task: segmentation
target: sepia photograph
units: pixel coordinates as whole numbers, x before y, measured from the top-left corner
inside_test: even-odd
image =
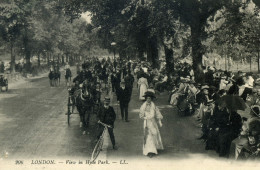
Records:
[[[87,169],[150,169],[177,170],[182,169],[243,170],[260,169],[260,0],[0,0],[0,170],[43,170],[56,169],[68,170]]]

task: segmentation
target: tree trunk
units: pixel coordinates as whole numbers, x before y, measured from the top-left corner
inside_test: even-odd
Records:
[[[11,52],[11,59],[10,72],[13,73],[15,72],[15,56],[13,52],[13,42],[12,40],[10,44],[11,50],[10,48]]]
[[[60,63],[60,54],[58,54],[58,66]]]
[[[38,66],[39,68],[41,64],[40,61],[40,53],[38,53]]]
[[[122,60],[128,57],[126,57],[126,52],[124,51],[119,51],[119,59]]]
[[[192,53],[193,67],[195,79],[196,82],[201,83],[201,80],[199,78],[203,71],[202,68],[202,63],[203,47],[200,38],[200,29],[198,25],[191,27],[191,37]]]
[[[61,60],[62,58],[62,65],[66,65],[64,63],[64,56],[63,54]]]
[[[158,68],[158,46],[157,39],[158,38],[154,37],[148,40],[147,49],[147,60],[152,63],[152,67],[154,68]]]
[[[69,62],[72,66],[73,60],[73,58],[70,54],[69,56]]]
[[[257,52],[258,54],[257,60],[258,66],[258,73],[260,73],[260,61],[258,60],[260,60],[259,56],[260,58],[259,54],[260,50],[259,48]]]
[[[144,59],[144,50],[142,48],[138,48],[138,58],[143,61]]]
[[[47,57],[47,63],[49,67],[50,65],[50,56],[48,52],[46,53]]]
[[[69,57],[67,53],[66,54],[66,62],[69,62]]]
[[[173,51],[170,47],[169,49],[165,44],[164,47],[165,55],[166,65],[166,69],[168,76],[171,74],[173,74],[174,70],[174,64]]]
[[[250,54],[250,72],[252,72],[252,57],[251,59],[252,56]]]
[[[27,30],[25,27],[25,33],[23,41],[24,45],[25,53],[26,62],[25,69],[27,73],[30,72],[31,72],[31,64],[30,60],[31,54],[31,50],[29,46],[29,39],[27,34]]]

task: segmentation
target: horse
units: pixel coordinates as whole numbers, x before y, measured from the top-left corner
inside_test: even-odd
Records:
[[[54,86],[54,75],[55,77],[54,71],[50,70],[48,77],[49,77],[50,86]]]
[[[72,74],[70,69],[68,67],[65,72],[65,76],[66,84],[67,86],[69,81],[70,83],[71,81]]]
[[[60,85],[60,80],[61,74],[59,70],[56,70],[55,69],[53,79],[55,87],[56,86]]]
[[[76,95],[76,100],[75,104],[80,116],[80,126],[83,126],[84,129],[88,127],[89,125],[90,116],[93,104],[94,104],[93,98],[91,92],[90,94],[90,89],[86,86],[85,86],[81,88],[77,96]],[[87,113],[87,121],[85,116]]]

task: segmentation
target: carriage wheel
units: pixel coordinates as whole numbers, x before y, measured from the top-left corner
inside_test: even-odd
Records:
[[[70,112],[68,110],[67,119],[68,127],[70,124]]]

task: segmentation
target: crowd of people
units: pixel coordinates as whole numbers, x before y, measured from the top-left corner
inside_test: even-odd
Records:
[[[109,106],[111,93],[116,94],[116,99],[120,107],[121,119],[125,122],[129,122],[128,115],[128,106],[132,96],[132,90],[133,92],[135,77],[138,85],[140,100],[145,101],[146,104],[141,107],[140,118],[146,122],[144,129],[148,129],[145,134],[147,138],[144,145],[144,155],[151,157],[155,154],[157,154],[157,149],[163,149],[162,142],[159,148],[156,144],[156,141],[161,141],[159,130],[157,124],[153,121],[156,119],[162,119],[162,116],[159,110],[151,100],[156,96],[151,95],[153,86],[163,89],[163,84],[167,81],[167,77],[160,83],[159,71],[157,69],[150,73],[150,66],[147,62],[116,60],[112,62],[110,58],[101,60],[97,58],[92,58],[92,59],[85,61],[81,64],[77,64],[77,75],[73,80],[73,85],[70,90],[71,94],[75,95],[75,104],[80,116],[80,126],[84,129],[83,134],[89,126],[90,116],[96,105],[100,107],[97,113],[97,117],[101,122],[114,127],[114,122],[116,118],[115,112],[112,106]],[[117,149],[113,129],[109,128],[108,130],[114,149]],[[150,129],[154,130],[156,128],[156,137],[154,137],[154,133],[150,135]],[[98,139],[105,127],[99,126],[100,131]],[[161,120],[158,126],[162,125]]]
[[[159,69],[153,68],[148,62],[140,61],[111,61],[110,58],[101,60],[94,58],[82,64],[82,67],[77,66],[77,71],[78,75],[73,79],[74,85],[74,90],[81,88],[83,89],[81,99],[91,98],[92,102],[87,102],[89,106],[82,106],[83,102],[80,106],[87,109],[82,112],[81,123],[83,127],[88,127],[89,121],[89,115],[85,123],[85,112],[89,113],[92,106],[102,102],[101,98],[102,90],[106,96],[113,91],[116,95],[116,98],[120,106],[121,118],[124,122],[129,122],[128,115],[128,105],[131,98],[135,80],[137,84],[139,100],[144,102],[140,109],[140,118],[144,120],[144,133],[145,137],[143,150],[143,154],[151,157],[157,153],[157,149],[163,149],[161,138],[158,126],[162,126],[161,119],[163,118],[159,110],[152,101],[155,97],[155,94],[160,93],[165,91],[169,92],[168,102],[175,107],[176,106],[180,115],[193,115],[198,123],[198,128],[201,128],[202,135],[198,139],[204,141],[206,150],[214,150],[218,153],[220,157],[234,157],[237,159],[247,158],[253,155],[257,155],[260,149],[260,89],[258,85],[260,79],[256,75],[239,71],[235,73],[219,70],[211,66],[202,68],[202,73],[195,78],[192,66],[187,63],[178,63],[175,67],[175,71],[171,74],[167,73],[165,65]],[[107,120],[101,119],[106,123],[112,124],[115,120],[115,116],[108,116]],[[103,111],[109,112],[108,115],[113,115],[114,110],[109,107],[104,107],[109,110],[104,109],[102,104]],[[115,138],[112,130],[109,131],[114,148],[116,148],[115,143]],[[111,99],[105,97],[104,102],[107,106]]]
[[[169,91],[169,96],[168,101],[171,105],[176,106],[181,115],[193,115],[198,122],[198,128],[201,128],[202,135],[198,139],[204,141],[206,150],[215,150],[220,157],[240,159],[246,159],[250,157],[259,157],[260,145],[260,85],[259,78],[256,74],[250,73],[246,73],[239,71],[235,73],[228,71],[218,70],[211,66],[202,68],[203,70],[201,74],[197,76],[196,81],[195,80],[194,72],[191,65],[187,63],[179,63],[175,68],[175,72],[171,74],[166,74],[164,67],[159,70],[153,69],[147,62],[137,64],[135,68],[135,73],[138,81],[139,97],[140,100],[146,101],[145,94],[151,91],[158,93],[165,91]]]
[[[175,84],[176,86],[170,94],[169,99],[170,104],[177,106],[180,111],[185,111],[185,107],[187,108],[188,114],[193,114],[199,123],[197,127],[201,128],[202,134],[198,139],[204,140],[206,150],[214,150],[218,153],[220,157],[234,157],[237,159],[247,158],[259,152],[260,148],[259,140],[260,130],[260,118],[259,109],[260,89],[258,85],[259,78],[251,73],[244,73],[240,71],[236,73],[218,70],[213,67],[204,68],[202,74],[198,76],[197,83],[194,81],[194,77],[189,66],[183,66],[179,71],[179,76],[176,77],[177,81]]]

